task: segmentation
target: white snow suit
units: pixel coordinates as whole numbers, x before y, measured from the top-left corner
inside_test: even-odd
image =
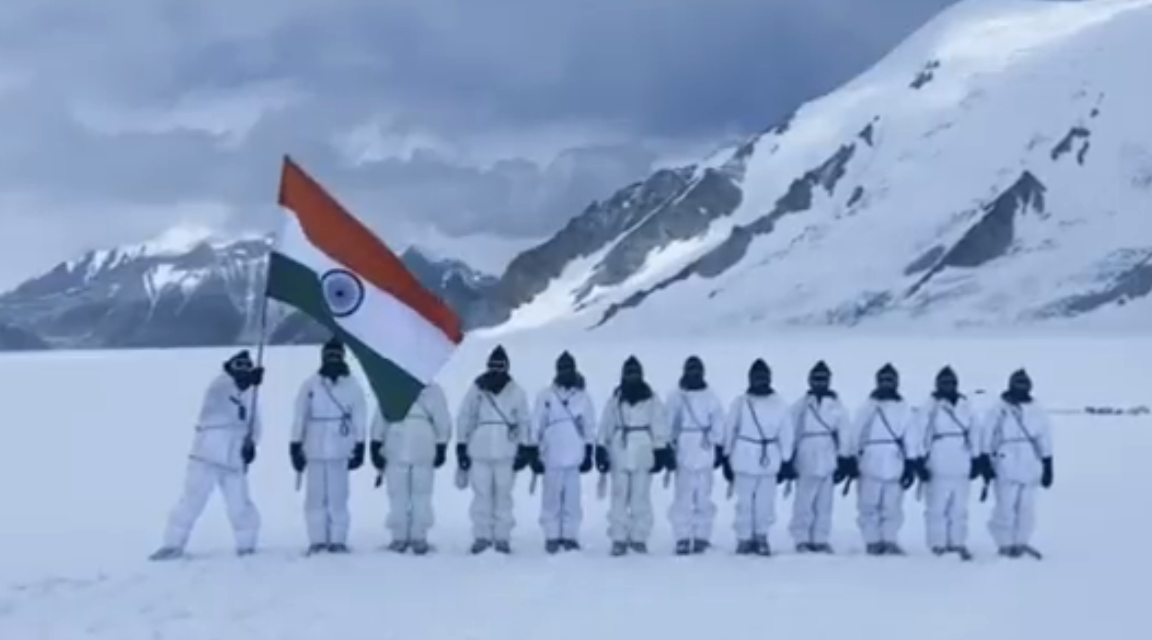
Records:
[[[732,402],[727,415],[725,434],[725,452],[733,472],[736,501],[734,528],[738,542],[766,538],[774,522],[778,472],[792,450],[794,436],[788,404],[775,392],[767,396],[742,394]]]
[[[668,446],[670,435],[663,402],[655,395],[634,405],[623,401],[616,394],[604,407],[597,436],[598,443],[608,449],[610,462],[611,498],[608,534],[613,543],[647,543],[654,521],[651,497],[652,469],[655,462],[655,450]]]
[[[793,404],[791,411],[794,439],[792,458],[797,476],[790,532],[796,544],[828,545],[831,530],[834,486],[833,478],[842,439],[846,437],[850,424],[847,410],[839,398],[830,396],[819,399],[807,393],[803,398]]]
[[[1035,526],[1036,496],[1042,475],[1044,458],[1052,456],[1053,450],[1051,424],[1046,411],[1035,401],[1016,405],[1000,400],[989,411],[981,426],[982,450],[991,456],[996,475],[994,486],[996,503],[988,529],[999,547],[1028,545]]]
[[[715,392],[706,388],[697,390],[676,389],[669,395],[666,406],[671,428],[670,440],[675,448],[677,465],[675,476],[675,496],[668,515],[676,541],[695,540],[710,541],[717,508],[712,498],[716,447],[722,447],[724,442],[724,410]]]
[[[434,464],[437,444],[447,445],[451,437],[452,423],[445,394],[437,383],[430,382],[423,389],[402,421],[394,423],[388,421],[378,412],[372,425],[371,440],[383,443],[382,454],[386,460],[385,475],[389,506],[386,524],[395,541],[426,541],[427,534],[435,522],[432,499],[435,473]]]
[[[524,390],[511,379],[499,394],[493,394],[474,384],[470,386],[461,404],[457,417],[457,442],[466,444],[468,454],[472,462],[469,472],[469,481],[473,491],[473,499],[470,511],[475,539],[499,542],[509,542],[515,524],[512,493],[514,481],[513,462],[519,445],[527,443],[531,419]]]
[[[930,398],[916,415],[918,433],[923,434],[919,449],[925,453],[930,477],[926,487],[927,499],[925,514],[927,544],[931,549],[961,547],[967,544],[970,477],[973,460],[978,454],[979,444],[972,408],[968,399],[961,396],[954,407],[949,401]]]
[[[904,520],[903,506],[905,495],[901,482],[906,460],[919,457],[921,440],[915,433],[916,425],[912,410],[905,401],[869,399],[859,410],[854,421],[849,438],[842,439],[842,445],[847,445],[846,455],[858,456],[860,474],[857,491],[858,505],[858,524],[865,544],[888,543],[895,544]]]
[[[241,453],[245,440],[260,444],[261,424],[254,397],[255,387],[241,391],[228,374],[221,374],[210,383],[202,403],[187,467],[182,496],[170,514],[164,536],[164,548],[183,549],[214,488],[219,487],[224,500],[238,550],[251,550],[255,547],[261,522],[259,512],[250,498],[248,480]]]
[[[366,406],[362,386],[351,376],[341,376],[335,383],[315,373],[303,383],[297,395],[290,442],[302,443],[306,462],[304,512],[310,544],[346,544],[350,522],[348,507],[349,493],[349,462],[355,445],[365,440]]]
[[[544,470],[540,523],[546,540],[578,540],[583,517],[580,466],[584,459],[586,447],[594,442],[595,412],[590,396],[583,389],[568,389],[553,385],[539,392],[536,398],[529,441],[539,445]]]

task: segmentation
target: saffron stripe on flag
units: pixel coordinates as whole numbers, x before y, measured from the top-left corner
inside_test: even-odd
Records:
[[[293,212],[308,239],[329,257],[411,308],[440,330],[452,342],[458,344],[463,340],[463,334],[456,316],[443,302],[424,288],[394,253],[293,161],[285,156],[283,165],[279,197],[279,204]]]

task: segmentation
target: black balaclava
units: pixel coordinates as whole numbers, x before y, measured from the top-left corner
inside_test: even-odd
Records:
[[[482,389],[498,395],[511,380],[509,369],[509,359],[503,347],[498,345],[490,354],[487,363],[487,370],[476,379],[476,385]]]
[[[253,375],[254,365],[248,350],[242,350],[234,355],[224,362],[223,367],[224,371],[232,378],[235,383],[241,390],[245,390],[252,386],[253,380]]]
[[[814,397],[818,400],[825,398],[836,398],[837,394],[831,389],[831,371],[825,362],[821,360],[811,369],[808,379],[809,389],[808,394]]]
[[[334,337],[323,345],[321,352],[321,365],[319,369],[319,375],[335,383],[341,377],[350,376],[350,370],[345,358],[345,345],[338,339]]]
[[[900,401],[902,398],[898,391],[899,387],[899,376],[897,370],[889,363],[883,366],[876,374],[876,387],[871,396],[872,399],[881,401],[886,400]]]
[[[693,355],[687,358],[683,366],[683,371],[679,383],[680,388],[685,391],[694,390],[702,390],[707,388],[704,366],[702,360],[698,357]]]
[[[644,378],[642,365],[635,356],[629,356],[622,368],[621,382],[617,390],[619,397],[625,402],[632,405],[645,401],[653,397],[652,391]]]
[[[558,387],[566,389],[585,389],[585,382],[583,377],[578,371],[577,366],[573,356],[565,350],[558,358],[555,364],[556,371],[554,379],[554,384]]]
[[[935,381],[935,389],[933,393],[933,397],[941,400],[945,400],[954,405],[957,403],[961,395],[958,390],[958,378],[951,366],[946,366],[938,372]]]
[[[1016,371],[1010,376],[1008,388],[1002,395],[1002,399],[1009,403],[1018,405],[1031,402],[1032,381],[1024,368]]]
[[[771,395],[774,391],[772,388],[772,377],[771,370],[764,360],[758,359],[752,363],[748,373],[748,387],[747,391],[748,395],[762,397]]]

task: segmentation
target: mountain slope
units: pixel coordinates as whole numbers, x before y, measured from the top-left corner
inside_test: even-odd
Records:
[[[49,272],[28,281],[0,297],[0,323],[27,330],[32,329],[50,346],[60,348],[93,348],[213,346],[256,343],[261,332],[261,306],[270,236],[219,240],[195,235],[163,241],[89,252],[78,259],[59,264]],[[496,278],[476,272],[461,261],[431,259],[415,247],[407,249],[400,257],[426,286],[460,313],[467,327],[492,316],[485,292],[495,286]],[[314,342],[324,339],[328,333],[305,316],[274,302],[268,307],[268,335],[272,344]]]
[[[557,323],[586,328],[670,326],[694,330],[734,324],[1012,326],[1083,320],[1148,297],[1152,282],[1152,95],[1142,69],[1152,54],[1152,1],[1102,0],[1086,3],[969,0],[942,14],[866,73],[831,94],[801,107],[790,119],[680,174],[691,173],[659,203],[616,233],[550,264],[529,287],[516,287],[515,309],[495,333]],[[1152,319],[1130,313],[1130,323],[1152,328]],[[690,185],[709,194],[696,203]],[[568,226],[586,225],[587,212]]]

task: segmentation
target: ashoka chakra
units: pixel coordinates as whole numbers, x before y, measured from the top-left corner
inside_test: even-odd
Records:
[[[363,283],[356,275],[349,271],[342,269],[333,269],[323,274],[320,281],[324,298],[332,316],[339,318],[349,316],[360,307],[364,299],[365,291]]]

